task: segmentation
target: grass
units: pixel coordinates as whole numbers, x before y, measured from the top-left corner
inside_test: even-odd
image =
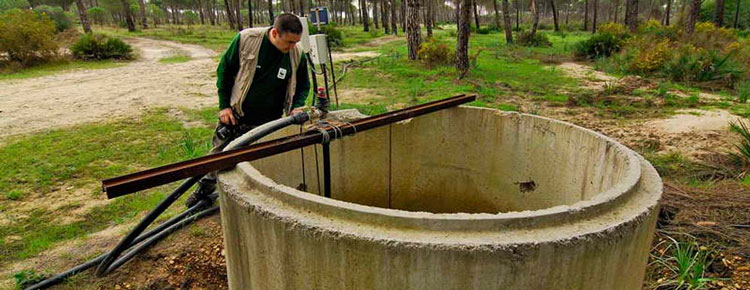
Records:
[[[168,57],[159,59],[159,62],[162,63],[166,64],[181,63],[187,62],[191,60],[191,56],[181,55],[176,55]]]
[[[208,141],[213,131],[209,125],[214,118],[208,117],[216,109],[208,108],[204,110],[187,110],[186,115],[206,122],[207,127],[184,129],[180,121],[168,115],[167,110],[155,110],[136,120],[123,120],[105,123],[83,125],[68,129],[62,129],[34,135],[9,138],[0,149],[0,170],[4,173],[0,178],[0,192],[9,192],[3,200],[0,196],[0,207],[12,208],[17,201],[30,201],[34,198],[44,199],[44,195],[69,186],[80,188],[98,188],[99,180],[147,168],[187,159],[205,154],[209,148],[201,145]],[[96,207],[73,222],[61,223],[58,218],[64,213],[82,206],[73,202],[53,211],[42,207],[24,213],[27,217],[19,218],[0,228],[0,237],[16,236],[12,242],[3,240],[0,249],[0,264],[34,256],[61,241],[77,238],[110,226],[130,221],[159,202],[171,187],[164,186],[114,200],[102,206]],[[101,199],[101,192],[97,189],[88,191],[92,199]]]
[[[144,37],[156,39],[173,41],[182,43],[200,45],[221,53],[226,49],[237,32],[232,30],[225,26],[197,25],[192,25],[189,29],[183,25],[162,25],[144,30],[138,30],[135,32],[128,32],[125,28],[105,27],[97,28],[97,32],[118,37]]]
[[[342,88],[363,88],[391,92],[384,102],[386,104],[416,104],[450,96],[461,93],[476,93],[481,100],[471,105],[498,107],[502,104],[506,104],[505,110],[517,110],[507,106],[507,100],[516,97],[528,97],[555,103],[567,102],[566,92],[576,92],[578,81],[565,75],[551,66],[544,65],[539,59],[528,59],[516,56],[538,53],[564,55],[574,37],[565,38],[552,36],[553,48],[533,48],[507,47],[503,39],[496,33],[486,35],[472,34],[470,46],[470,54],[476,57],[475,65],[468,77],[462,80],[456,80],[457,72],[453,66],[434,66],[430,68],[418,62],[408,61],[404,40],[394,41],[373,49],[381,53],[381,57],[362,65],[358,68],[350,71],[341,83]],[[450,29],[446,29],[434,31],[434,37],[453,47],[456,40],[450,36]],[[509,54],[508,50],[516,51]]]
[[[72,70],[95,69],[104,69],[118,67],[127,64],[126,62],[111,60],[92,61],[73,60],[69,61],[60,61],[44,64],[6,73],[0,73],[0,81],[5,80],[12,80],[39,77],[45,76]]]
[[[692,290],[705,289],[708,282],[716,280],[716,278],[710,278],[705,275],[709,265],[712,263],[712,252],[709,248],[698,245],[692,237],[685,241],[679,241],[667,235],[667,239],[656,247],[663,247],[661,255],[654,256],[654,262],[670,272],[669,279],[662,283],[659,287],[672,286],[670,289],[687,290]]]

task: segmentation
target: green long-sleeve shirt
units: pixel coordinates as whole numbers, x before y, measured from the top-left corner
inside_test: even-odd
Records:
[[[243,121],[252,125],[259,125],[278,118],[282,115],[286,90],[288,82],[291,77],[291,67],[290,56],[278,50],[270,41],[266,31],[258,55],[258,62],[252,84],[241,106],[244,113]],[[217,84],[220,109],[229,108],[232,90],[236,76],[240,68],[240,35],[237,34],[222,57],[217,70]],[[292,103],[292,108],[300,107],[304,105],[310,89],[306,61],[303,54],[296,73],[296,87]]]

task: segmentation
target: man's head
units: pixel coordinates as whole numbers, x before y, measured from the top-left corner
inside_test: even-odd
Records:
[[[269,34],[269,38],[273,45],[283,53],[287,53],[300,41],[302,32],[302,24],[297,16],[288,13],[284,13],[276,17],[274,24]]]

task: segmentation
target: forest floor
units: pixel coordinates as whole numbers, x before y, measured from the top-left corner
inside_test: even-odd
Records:
[[[8,174],[0,177],[0,289],[13,289],[16,284],[66,269],[106,251],[171,189],[167,185],[124,198],[108,201],[99,190],[99,180],[205,154],[215,121],[214,72],[217,59],[233,33],[189,32],[167,28],[132,35],[126,40],[139,50],[140,59],[122,66],[92,70],[74,70],[36,78],[0,80],[0,169]],[[613,76],[594,70],[592,64],[574,62],[570,56],[571,43],[585,38],[585,34],[551,35],[554,46],[546,48],[507,47],[499,34],[472,35],[470,48],[474,59],[470,76],[457,81],[454,67],[407,62],[403,38],[363,32],[343,26],[344,36],[357,40],[334,54],[338,73],[346,62],[347,71],[336,92],[342,108],[356,108],[366,114],[375,114],[460,93],[476,93],[480,97],[473,105],[536,114],[563,120],[604,133],[639,152],[655,165],[665,181],[661,215],[645,289],[655,289],[671,277],[656,261],[663,257],[668,239],[694,240],[710,252],[708,289],[750,289],[750,230],[743,226],[750,225],[750,179],[730,166],[735,137],[728,129],[728,122],[747,117],[750,110],[745,104],[734,104],[729,92],[702,90],[679,84],[633,76]],[[220,219],[215,215],[178,232],[103,279],[84,272],[54,289],[224,289],[226,280]],[[451,43],[451,29],[438,29],[435,38]],[[121,30],[107,29],[108,34],[125,35]],[[179,209],[171,209],[166,216],[174,215]]]

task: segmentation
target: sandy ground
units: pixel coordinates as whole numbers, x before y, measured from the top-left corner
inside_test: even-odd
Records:
[[[134,46],[140,55],[138,60],[125,66],[110,69],[88,70],[81,70],[37,78],[0,82],[0,137],[24,133],[32,133],[47,129],[64,127],[84,123],[128,116],[136,116],[148,108],[157,107],[203,107],[216,102],[214,71],[217,63],[211,58],[216,53],[211,50],[198,46],[165,41],[159,41],[142,38],[132,38],[125,41]],[[158,63],[159,59],[177,54],[190,56],[193,60],[183,63],[168,64]]]

